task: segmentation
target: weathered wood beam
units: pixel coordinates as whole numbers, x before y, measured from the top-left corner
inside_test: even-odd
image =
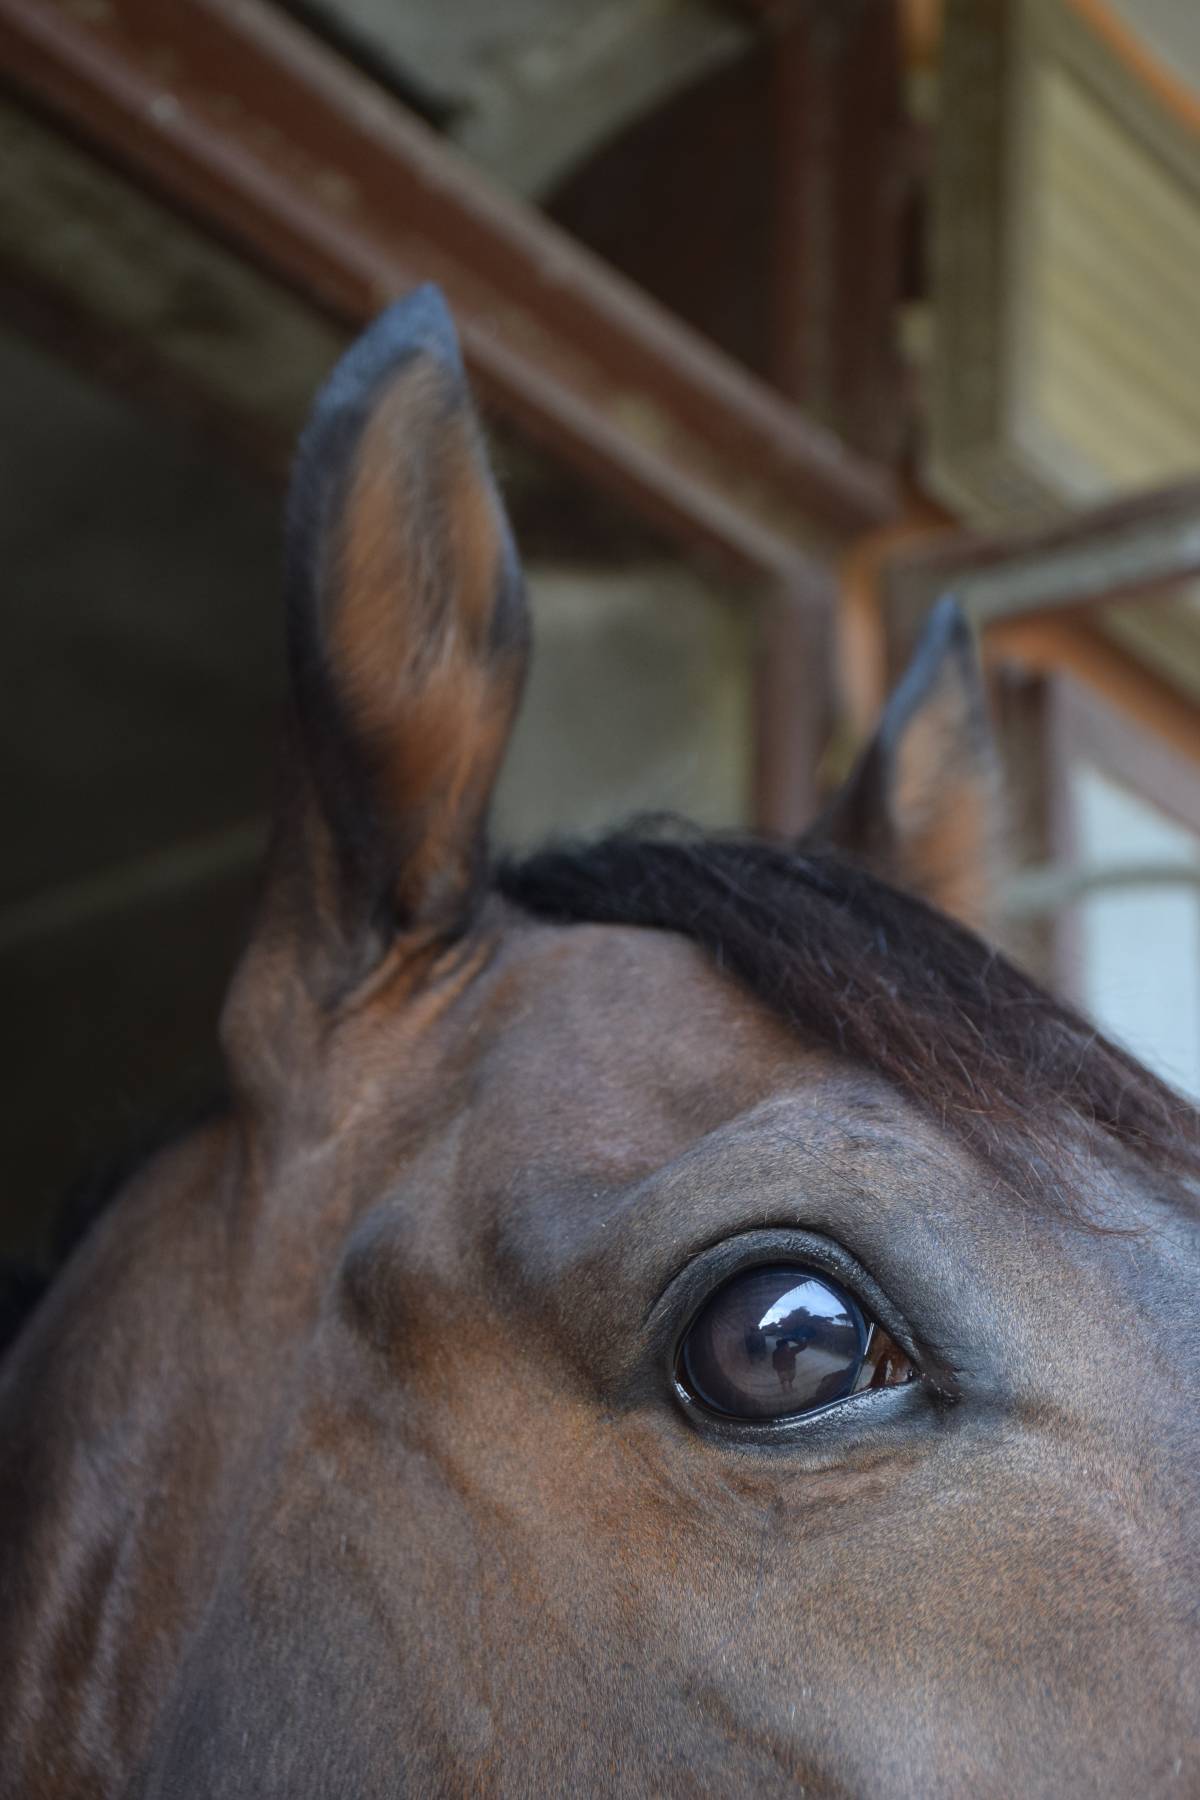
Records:
[[[1200,575],[1200,481],[1189,481],[1070,514],[1049,526],[992,534],[952,532],[894,555],[882,575],[881,596],[890,670],[896,672],[907,662],[926,611],[939,594],[953,588],[973,622],[984,631],[1037,617],[1045,624],[1076,612],[1094,615],[1106,606],[1161,594]],[[1112,657],[1131,663],[1114,649]]]
[[[435,134],[263,0],[116,0],[86,9],[49,0],[0,0],[0,63],[19,90],[344,323],[357,324],[420,278],[441,282],[461,324],[467,360],[485,398],[534,436],[686,543],[746,575],[788,582],[805,571],[806,552],[823,555],[891,515],[891,478],[817,426],[448,150]]]
[[[1112,707],[1120,717],[1130,720],[1195,764],[1200,762],[1200,706],[1161,676],[1117,648],[1103,633],[1081,618],[1047,617],[1022,618],[994,623],[983,641],[988,658],[1008,657],[1030,671],[1071,676]]]
[[[794,835],[817,815],[823,797],[819,784],[822,761],[836,723],[836,686],[831,678],[836,594],[832,578],[807,576],[805,589],[783,586],[760,599],[754,677],[754,714],[756,722],[752,784],[752,822],[757,829],[771,834]]]
[[[916,177],[912,133],[905,120],[903,48],[899,0],[812,0],[775,23],[772,52],[775,220],[772,293],[773,377],[783,394],[865,454],[894,464],[912,432],[896,335],[902,294],[905,219]]]
[[[278,483],[285,476],[314,391],[331,367],[349,335],[168,207],[155,200],[43,120],[0,96],[0,319],[45,348],[51,355],[123,394],[148,410],[183,423],[253,473]]]

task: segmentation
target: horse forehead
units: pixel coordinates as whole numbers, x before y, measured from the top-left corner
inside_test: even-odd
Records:
[[[648,1153],[709,1129],[715,1118],[742,1112],[773,1094],[815,1080],[831,1059],[801,1041],[758,1000],[683,936],[631,927],[576,925],[530,933],[503,962],[469,1029],[476,1110],[504,1122],[504,1140],[517,1152],[547,1146],[566,1131],[585,1138],[558,1146],[618,1154],[641,1147]]]
[[[463,1035],[470,1046],[472,1101],[456,1154],[458,1178],[444,1195],[460,1229],[492,1235],[499,1215],[508,1247],[528,1233],[537,1262],[548,1241],[567,1252],[571,1217],[578,1212],[582,1251],[605,1216],[605,1192],[620,1211],[671,1204],[692,1214],[711,1202],[714,1231],[733,1193],[747,1196],[747,1217],[731,1217],[731,1227],[752,1225],[774,1190],[803,1187],[811,1220],[834,1230],[845,1211],[917,1243],[952,1228],[980,1256],[1008,1242],[1008,1254],[1037,1261],[1047,1278],[1078,1280],[1086,1267],[1147,1292],[1162,1282],[1157,1232],[1147,1256],[1131,1258],[1123,1237],[1109,1241],[1081,1231],[1035,1190],[1013,1196],[947,1132],[870,1071],[804,1040],[692,942],[678,934],[622,926],[532,923],[502,948]],[[1088,1197],[1110,1187],[1115,1224],[1138,1224],[1142,1211],[1126,1216],[1124,1180],[1100,1159]]]
[[[454,1133],[455,1176],[443,1197],[462,1228],[490,1233],[499,1214],[510,1246],[519,1229],[564,1243],[565,1228],[576,1211],[586,1239],[608,1203],[622,1211],[660,1211],[668,1205],[696,1214],[707,1201],[718,1211],[736,1190],[767,1204],[765,1190],[802,1184],[811,1192],[849,1186],[861,1197],[869,1188],[899,1206],[901,1193],[888,1178],[899,1162],[907,1172],[904,1187],[954,1189],[965,1158],[961,1149],[872,1072],[800,1038],[683,937],[633,928],[572,926],[522,948],[466,1031],[473,1053],[469,1104]]]
[[[505,1052],[514,1057],[527,1053],[549,1062],[567,1042],[575,1052],[600,1060],[614,1044],[624,1059],[637,1054],[658,1058],[675,1042],[693,1063],[699,1058],[711,1065],[752,1055],[772,1060],[802,1054],[798,1040],[764,1004],[721,968],[708,953],[680,933],[620,925],[594,924],[535,925],[515,933],[499,959],[499,977],[485,1003],[492,1033],[503,1036]]]

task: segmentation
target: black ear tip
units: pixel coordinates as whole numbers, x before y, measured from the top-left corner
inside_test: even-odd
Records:
[[[462,373],[462,361],[458,337],[449,307],[440,289],[434,283],[424,283],[388,307],[369,328],[364,341],[377,338],[397,357],[423,352],[456,373]]]
[[[288,506],[288,564],[304,580],[315,553],[315,535],[321,529],[323,497],[334,493],[376,398],[398,371],[415,359],[429,360],[445,379],[447,394],[457,401],[466,399],[466,379],[451,311],[438,287],[425,283],[387,307],[347,349],[333,369],[316,398],[295,457]]]
[[[949,650],[973,650],[973,638],[971,629],[961,602],[954,593],[945,593],[934,603],[926,620],[918,653],[926,647],[935,648],[939,653]]]
[[[937,600],[927,616],[910,663],[909,674],[915,677],[916,685],[923,688],[936,680],[940,671],[952,666],[970,678],[977,665],[974,635],[961,603],[953,593],[947,593]]]
[[[889,743],[899,736],[936,686],[948,675],[965,691],[973,691],[978,681],[978,666],[972,630],[961,604],[953,594],[946,594],[936,602],[927,616],[910,663],[888,702],[881,728],[881,738]]]
[[[428,357],[459,387],[465,379],[457,335],[450,311],[438,287],[426,283],[386,308],[350,346],[332,372],[314,407],[314,421],[319,432],[323,420],[350,416],[400,367],[417,357]]]

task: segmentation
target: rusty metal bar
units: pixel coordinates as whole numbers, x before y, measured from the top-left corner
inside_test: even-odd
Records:
[[[0,66],[19,89],[340,319],[356,324],[417,279],[438,279],[460,319],[468,362],[485,398],[547,445],[692,546],[715,554],[740,573],[790,580],[804,571],[806,549],[826,554],[892,515],[891,477],[850,451],[511,196],[494,189],[423,125],[263,0],[114,0],[86,8],[52,0],[0,0]]]

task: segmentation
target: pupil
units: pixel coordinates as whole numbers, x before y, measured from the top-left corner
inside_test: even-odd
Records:
[[[768,1419],[815,1410],[844,1397],[853,1389],[863,1362],[868,1332],[861,1310],[852,1297],[827,1277],[792,1266],[755,1268],[733,1278],[711,1299],[686,1336],[682,1353],[683,1371],[694,1394],[714,1410],[741,1418]]]

